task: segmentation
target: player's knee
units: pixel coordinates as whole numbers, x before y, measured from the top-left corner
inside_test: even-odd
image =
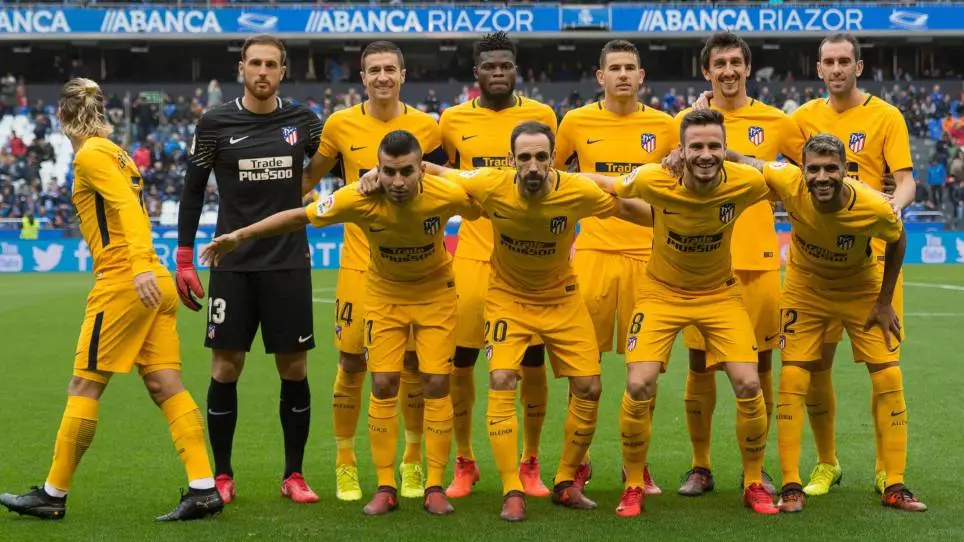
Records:
[[[755,371],[750,374],[742,374],[731,376],[732,384],[735,395],[741,399],[747,399],[756,397],[761,392],[760,381],[757,373]]]
[[[647,378],[629,378],[627,381],[627,393],[632,399],[637,401],[646,400],[654,396],[656,391],[656,380]]]
[[[357,354],[342,352],[340,352],[339,360],[339,364],[343,371],[350,373],[359,373],[367,371],[367,364],[363,354]]]
[[[296,381],[304,380],[307,376],[307,352],[293,352],[295,353],[276,354],[275,359],[277,369],[279,375],[282,379]]]
[[[160,405],[171,397],[179,393],[185,389],[182,382],[180,372],[175,370],[163,370],[150,373],[144,375],[143,380],[146,388],[154,403]]]
[[[243,370],[245,358],[245,352],[240,351],[214,350],[212,357],[212,377],[219,382],[225,383],[236,382],[239,378]]]
[[[544,345],[532,345],[527,348],[524,353],[521,361],[521,365],[527,367],[537,367],[544,366],[545,362],[545,349]]]
[[[691,371],[699,373],[706,372],[706,352],[703,350],[699,350],[689,349],[689,367]]]
[[[431,399],[438,399],[446,397],[449,393],[449,374],[431,374],[421,373],[421,379],[423,390],[425,397]]]
[[[453,363],[456,368],[465,368],[474,367],[478,357],[479,351],[478,349],[462,347],[456,347],[453,359]]]
[[[405,369],[411,372],[418,372],[419,367],[419,363],[417,353],[413,351],[406,351],[403,360],[403,364]]]
[[[490,387],[492,390],[505,391],[515,390],[518,382],[518,376],[516,372],[509,370],[497,370],[490,373]]]
[[[68,385],[68,395],[73,396],[79,396],[98,400],[102,394],[106,386],[107,378],[103,378],[103,382],[89,378],[84,378],[83,376],[73,375]],[[99,373],[94,374],[99,376]]]
[[[389,399],[397,396],[398,394],[400,379],[400,373],[372,373],[371,379],[372,385],[372,394],[379,399]]]
[[[598,401],[601,394],[601,379],[599,375],[586,377],[575,377],[570,379],[570,392],[575,396],[585,400],[594,401]]]

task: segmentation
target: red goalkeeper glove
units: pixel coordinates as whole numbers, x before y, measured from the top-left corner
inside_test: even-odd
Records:
[[[194,311],[200,311],[202,307],[201,303],[198,299],[204,297],[205,293],[198,276],[194,263],[194,252],[193,248],[187,247],[178,247],[176,253],[176,287],[180,298],[183,304],[188,308]]]

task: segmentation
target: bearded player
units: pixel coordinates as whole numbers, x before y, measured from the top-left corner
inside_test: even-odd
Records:
[[[645,77],[637,48],[626,40],[612,40],[602,47],[596,78],[605,91],[602,100],[568,112],[560,125],[556,146],[556,167],[573,171],[611,175],[622,175],[643,164],[657,163],[678,144],[678,131],[670,115],[647,107],[638,101],[637,93]],[[623,355],[626,336],[635,303],[636,287],[652,251],[653,234],[651,229],[614,218],[600,219],[590,217],[583,221],[575,244],[574,267],[580,279],[580,288],[593,322],[600,353],[612,351],[615,330],[617,352]],[[652,479],[648,466],[639,482],[651,496],[662,492]],[[588,458],[577,474],[577,484],[585,484],[592,474]]]
[[[892,173],[895,185],[891,204],[899,211],[914,201],[916,191],[908,130],[903,116],[896,107],[857,88],[857,79],[863,71],[859,42],[850,34],[836,34],[823,40],[818,50],[817,72],[826,85],[830,97],[810,100],[791,115],[807,136],[823,133],[833,134],[846,144],[848,177],[858,180],[878,191],[885,191],[884,179],[888,172]],[[835,440],[836,402],[831,373],[836,345],[842,338],[843,327],[839,323],[829,327],[820,363],[812,367],[807,405],[818,457],[804,492],[812,496],[827,494],[833,485],[841,483],[842,470],[837,459]],[[874,487],[878,493],[883,493],[889,473],[884,468],[882,435],[878,432],[876,444],[877,456]],[[903,321],[903,278],[899,275],[894,292],[893,307],[898,317]],[[884,266],[885,241],[876,238],[871,244],[879,265]],[[878,397],[875,393],[871,407],[876,417]]]
[[[531,120],[541,122],[555,130],[556,118],[554,111],[544,104],[514,94],[517,71],[515,45],[503,31],[482,37],[474,46],[475,72],[481,92],[479,98],[445,109],[440,120],[443,146],[446,152],[448,164],[455,169],[469,170],[481,167],[508,168],[509,142],[511,131],[520,123]],[[471,444],[472,413],[475,400],[475,366],[483,341],[483,309],[490,274],[493,245],[492,224],[487,218],[461,223],[454,264],[459,311],[451,395],[455,414],[456,467],[454,477],[446,492],[452,498],[468,496],[480,476]],[[543,344],[537,344],[526,349],[521,362],[520,400],[525,407],[523,449],[519,473],[526,495],[545,498],[550,492],[541,479],[538,459],[540,438],[546,412],[548,393]]]

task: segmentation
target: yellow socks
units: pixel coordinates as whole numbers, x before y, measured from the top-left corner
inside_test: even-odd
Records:
[[[357,463],[354,448],[354,438],[360,414],[362,388],[366,372],[352,373],[347,373],[339,366],[337,370],[334,386],[332,408],[333,427],[337,450],[336,465],[349,465],[354,467]]]
[[[447,396],[442,398],[433,399],[425,398],[424,405],[425,438],[427,466],[426,488],[437,486],[442,487],[450,453],[453,427],[453,410],[451,399]]]
[[[472,367],[454,367],[450,379],[450,393],[453,409],[454,420],[453,418],[454,435],[456,443],[456,455],[470,460],[474,460],[471,438],[472,414],[475,401],[474,366]]]
[[[554,484],[574,480],[576,471],[584,459],[586,453],[592,441],[596,428],[599,402],[587,400],[573,395],[570,399],[568,409],[568,414],[564,424],[564,442],[560,461],[555,478]]]
[[[421,464],[421,447],[425,404],[420,373],[416,370],[411,370],[406,366],[402,371],[400,377],[399,396],[402,406],[402,411],[405,428],[405,448],[402,463]]]
[[[545,365],[535,367],[521,366],[521,372],[520,399],[523,405],[525,414],[523,427],[524,431],[523,450],[522,459],[527,460],[531,457],[538,457],[541,434],[545,419],[548,399],[547,372]]]
[[[811,373],[810,384],[806,399],[806,404],[819,462],[833,465],[837,464],[837,457],[835,443],[835,425],[836,405],[835,394],[832,379],[832,370],[829,369]]]
[[[646,460],[652,427],[652,399],[637,401],[624,392],[622,400],[619,425],[621,436],[623,463],[626,470],[625,488],[638,486],[643,479]]]
[[[57,434],[52,464],[47,479],[48,484],[65,493],[70,490],[72,478],[84,454],[93,440],[97,424],[99,402],[95,399],[79,396],[68,396],[65,411]]]
[[[778,408],[776,415],[776,422],[778,430],[778,441],[779,459],[782,471],[782,481],[783,485],[794,483],[802,485],[799,469],[807,396],[807,391],[810,386],[811,373],[799,367],[784,365],[781,371],[779,387]]]
[[[693,451],[693,459],[692,466],[710,469],[710,446],[712,419],[716,401],[716,375],[714,371],[708,371],[701,373],[689,371],[686,381],[684,393],[684,399],[687,423]]]
[[[523,491],[523,486],[518,475],[519,454],[518,449],[518,421],[516,416],[515,397],[515,390],[489,390],[488,395],[487,420],[488,435],[496,465],[501,477],[504,495],[512,491]]]
[[[385,486],[397,488],[394,471],[398,431],[397,406],[398,398],[379,399],[371,394],[368,412],[368,433],[372,454],[372,459],[377,473],[378,487]]]
[[[908,423],[907,408],[904,397],[901,368],[897,367],[888,368],[871,373],[872,387],[876,405],[874,416],[876,430],[880,437],[881,445],[879,451],[883,461],[883,469],[886,473],[886,487],[903,483],[906,464],[908,433],[907,425]]]
[[[767,426],[765,401],[764,403],[762,393],[753,398],[745,399],[737,398],[736,432],[741,452],[746,488],[755,483],[762,483],[762,470],[766,446]]]
[[[164,401],[160,407],[168,423],[174,446],[177,451],[184,466],[189,481],[194,483],[193,487],[201,480],[206,486],[209,478],[210,487],[213,487],[213,474],[208,454],[202,415],[197,405],[188,391],[184,390]]]

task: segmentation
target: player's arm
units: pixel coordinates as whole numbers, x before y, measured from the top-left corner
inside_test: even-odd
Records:
[[[306,202],[316,201],[317,197],[313,194],[314,188],[322,178],[332,170],[337,162],[337,154],[334,154],[335,158],[329,158],[318,153],[321,146],[321,139],[324,128],[322,121],[312,112],[306,109],[305,111],[309,138],[305,151],[307,156],[312,156],[303,171],[302,186],[302,193],[306,198]]]
[[[895,233],[899,231],[898,237],[894,240],[888,240],[885,251],[885,259],[883,277],[879,294],[874,306],[864,325],[865,331],[876,325],[882,329],[887,348],[892,350],[891,333],[895,336],[899,344],[902,339],[902,325],[895,312],[892,305],[893,296],[906,251],[906,235],[897,218],[893,216],[888,232],[890,237]]]
[[[76,160],[76,176],[86,179],[90,187],[104,199],[105,207],[116,213],[127,244],[128,260],[134,276],[134,286],[145,306],[152,308],[159,306],[161,299],[161,292],[151,268],[151,261],[154,250],[147,214],[131,187],[131,180],[116,164],[116,158],[101,148],[81,152]]]
[[[759,159],[743,155],[734,150],[727,148],[725,159],[730,162],[739,163],[753,167],[759,171],[763,172],[767,162]]]
[[[176,273],[175,278],[177,290],[182,303],[188,308],[198,312],[201,308],[200,300],[206,295],[194,265],[194,248],[206,187],[217,156],[217,125],[209,113],[202,116],[196,127],[192,142],[179,205],[178,218],[178,247],[176,253]]]
[[[619,209],[617,217],[625,221],[639,225],[649,227],[653,227],[653,211],[652,206],[640,199],[628,199],[618,198]]]
[[[804,135],[799,125],[787,115],[781,115],[780,144],[780,153],[788,160],[799,166],[803,165],[802,156],[803,149],[806,142]]]
[[[439,121],[440,133],[442,148],[445,153],[446,157],[444,165],[454,167],[458,167],[456,160],[457,150],[455,142],[452,136],[449,119],[451,115],[448,109],[442,113]]]
[[[336,114],[328,118],[323,124],[316,149],[311,159],[304,169],[302,183],[302,194],[307,194],[320,182],[321,178],[328,174],[335,167],[339,160],[340,154],[337,138],[339,133],[339,118]]]
[[[617,195],[616,188],[620,180],[624,177],[614,177],[593,173],[581,172],[580,175],[591,180],[603,191],[609,194]]]
[[[444,164],[448,163],[448,158],[442,144],[441,127],[432,120],[425,134],[420,142],[424,153],[423,161],[439,164]]]
[[[573,117],[570,112],[565,115],[559,125],[558,131],[556,135],[553,167],[563,171],[575,171],[570,166],[578,167],[578,160],[575,153]]]

